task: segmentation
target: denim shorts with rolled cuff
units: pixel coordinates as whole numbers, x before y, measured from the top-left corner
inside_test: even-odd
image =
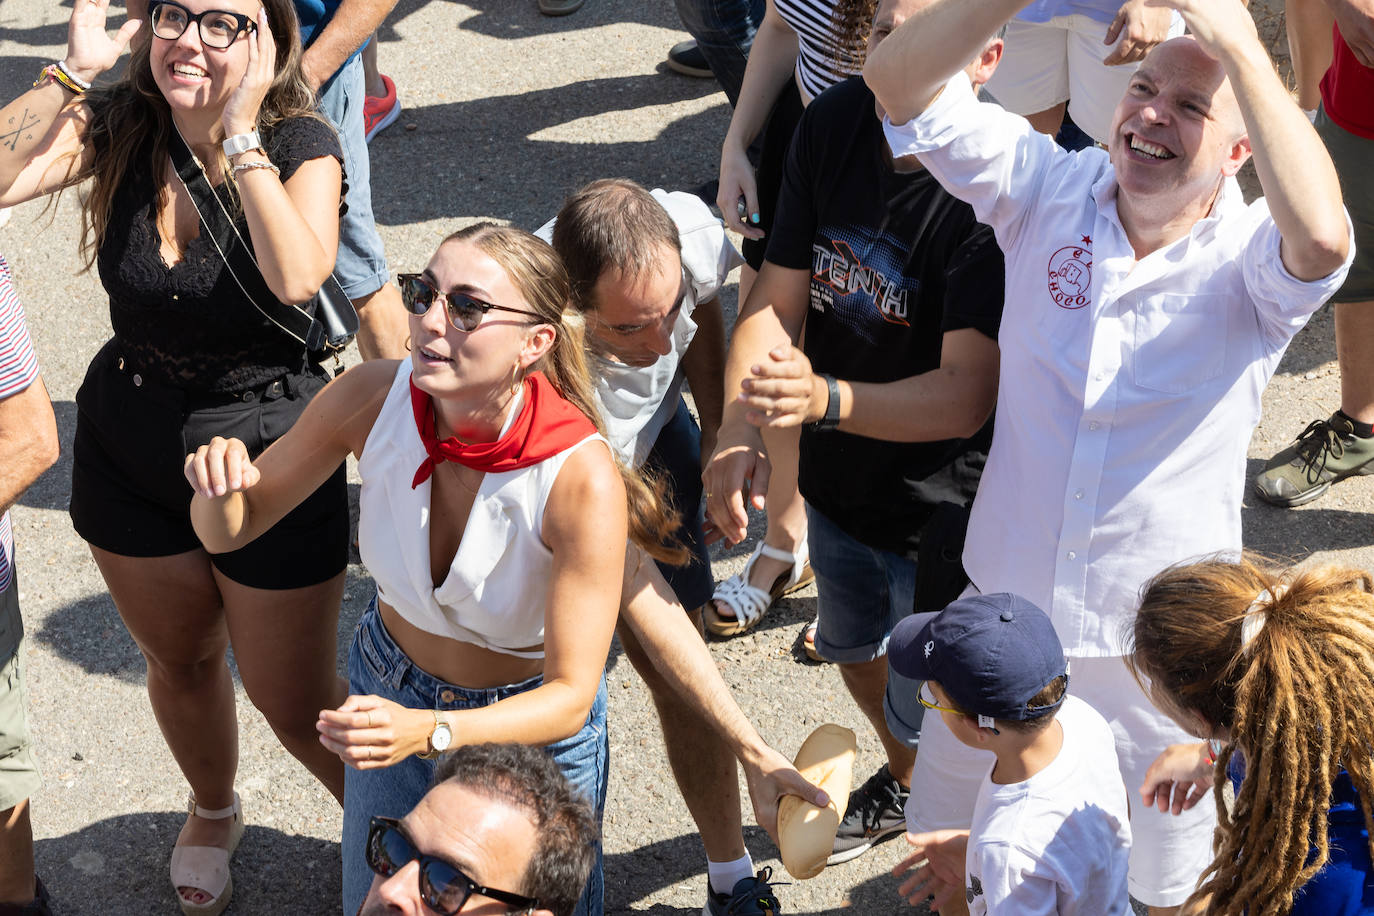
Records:
[[[417,667],[391,638],[379,613],[375,595],[355,630],[348,661],[349,689],[352,695],[377,695],[414,709],[456,710],[480,708],[542,685],[542,675],[512,685],[483,689],[468,688],[443,682]],[[374,815],[404,818],[429,789],[438,760],[425,760],[412,756],[389,768],[368,770],[345,768],[345,796],[342,845],[343,865],[343,913],[357,913],[374,877],[364,857],[369,820]],[[546,747],[564,776],[593,803],[600,823],[607,791],[609,745],[606,724],[606,686],[603,678],[584,727],[575,735]],[[601,916],[603,910],[602,848],[598,840],[595,864],[574,916]]]
[[[810,562],[816,577],[818,626],[815,643],[817,652],[826,660],[840,664],[866,662],[885,655],[889,635],[897,623],[912,612],[916,577],[916,561],[902,555],[869,547],[848,534],[832,521],[808,504],[806,508]]]

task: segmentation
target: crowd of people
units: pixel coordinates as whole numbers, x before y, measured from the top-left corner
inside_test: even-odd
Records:
[[[1328,914],[1373,913],[1374,576],[1342,567],[1283,569],[1242,553],[1244,459],[1264,390],[1292,338],[1325,301],[1335,300],[1343,403],[1267,464],[1253,492],[1283,506],[1315,500],[1341,478],[1374,471],[1366,305],[1374,300],[1374,12],[1356,0],[1331,0],[1330,66],[1313,78],[1310,8],[1296,103],[1238,0],[677,0],[698,51],[734,106],[714,193],[653,190],[613,177],[575,189],[537,232],[481,221],[448,234],[419,273],[391,276],[372,214],[366,143],[399,115],[396,84],[377,70],[375,36],[391,0],[152,0],[115,28],[107,0],[75,0],[65,53],[0,113],[29,126],[0,147],[0,208],[82,186],[82,249],[108,295],[114,336],[96,353],[78,394],[69,512],[146,664],[150,706],[191,793],[169,872],[184,914],[215,916],[232,900],[231,860],[246,822],[235,784],[239,736],[226,649],[281,744],[343,805],[342,912],[505,912],[597,916],[606,910],[599,831],[611,765],[604,666],[614,636],[652,694],[673,776],[706,852],[706,916],[775,916],[786,907],[743,843],[742,766],[756,822],[776,839],[780,798],[833,802],[764,741],[732,697],[703,639],[748,632],[780,597],[815,580],[817,616],[802,636],[809,655],[834,664],[885,759],[848,797],[828,862],[838,865],[905,833],[900,897],[957,913]],[[61,912],[35,875],[27,801],[38,784],[24,711],[23,637],[8,518],[0,521],[0,915]],[[56,426],[7,263],[0,259],[0,510],[56,460]],[[356,546],[376,589],[340,668],[335,635],[351,538],[344,466],[352,454],[361,480]],[[747,538],[750,508],[767,511],[767,529],[741,572],[714,583],[708,544]],[[728,334],[719,294],[738,268],[740,310]],[[337,345],[354,328],[362,364],[337,372]],[[1263,194],[1247,204],[1235,176],[1250,161]],[[539,0],[545,15],[574,13],[582,0]]]

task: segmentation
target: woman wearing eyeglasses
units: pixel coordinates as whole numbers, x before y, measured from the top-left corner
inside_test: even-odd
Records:
[[[547,747],[565,774],[602,810],[608,753],[602,672],[619,606],[627,532],[651,554],[675,558],[662,544],[672,524],[653,489],[621,470],[602,436],[584,353],[582,317],[571,306],[568,276],[552,247],[520,230],[479,223],[447,238],[422,274],[400,277],[410,322],[411,360],[368,362],[337,379],[312,402],[294,428],[252,463],[241,442],[216,440],[187,458],[187,476],[196,491],[191,517],[208,550],[239,550],[286,514],[350,453],[358,457],[361,556],[377,583],[377,596],[356,631],[349,658],[350,696],[342,705],[319,713],[320,741],[348,764],[344,811],[344,913],[356,912],[372,878],[363,852],[370,816],[404,814],[425,794],[438,752],[467,743],[510,742]],[[601,913],[601,871],[597,865],[577,912]]]
[[[129,21],[113,37],[105,30],[109,0],[75,0],[64,59],[44,69],[31,89],[0,112],[0,122],[25,124],[0,145],[0,207],[40,197],[90,179],[83,207],[84,247],[108,295],[114,336],[97,355],[78,394],[71,514],[147,664],[149,698],[168,745],[190,786],[194,802],[172,857],[172,880],[186,914],[217,914],[232,894],[227,864],[244,826],[233,786],[238,755],[234,691],[224,652],[232,639],[242,682],[285,746],[339,799],[343,791],[343,766],[315,737],[318,708],[335,705],[346,695],[336,673],[336,629],[349,541],[343,467],[325,468],[316,493],[248,550],[211,557],[190,527],[184,453],[219,434],[241,436],[255,454],[288,428],[327,378],[312,356],[258,311],[232,278],[169,161],[169,138],[179,130],[254,253],[267,287],[284,303],[305,303],[317,291],[334,264],[341,193],[340,147],[331,127],[312,113],[313,96],[299,73],[300,41],[289,0],[152,0],[146,22]],[[86,91],[133,40],[125,74],[114,85]]]

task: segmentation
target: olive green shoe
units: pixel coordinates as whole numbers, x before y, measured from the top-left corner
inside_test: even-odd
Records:
[[[1254,482],[1255,493],[1266,502],[1283,507],[1295,507],[1318,499],[1336,482],[1351,476],[1374,474],[1374,438],[1356,437],[1352,423],[1338,411],[1328,419],[1312,422],[1293,443],[1271,458]]]

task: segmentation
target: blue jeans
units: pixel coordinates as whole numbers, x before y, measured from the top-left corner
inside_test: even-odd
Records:
[[[736,104],[755,33],[765,14],[765,0],[676,0],[676,7],[684,26],[696,41],[712,72],[726,94],[732,107]]]
[[[818,624],[815,646],[823,658],[838,663],[866,662],[885,655],[888,638],[895,625],[912,611],[915,590],[916,562],[898,554],[869,547],[851,536],[823,514],[807,505],[808,543],[811,565],[816,577]]]
[[[418,668],[393,641],[382,621],[374,598],[355,631],[348,662],[351,694],[381,696],[410,708],[453,710],[480,708],[541,685],[542,675],[517,684],[487,689],[473,689],[445,683]],[[343,857],[343,913],[356,914],[371,885],[373,874],[365,860],[365,842],[371,815],[403,817],[417,804],[430,787],[437,760],[425,760],[412,756],[389,768],[361,771],[346,767],[342,853]],[[594,803],[599,824],[606,799],[609,747],[606,725],[606,690],[603,678],[585,725],[576,735],[546,747],[564,775]],[[598,840],[594,868],[574,916],[601,916],[603,910],[602,848]]]
[[[389,275],[382,241],[375,225],[370,186],[370,163],[364,128],[365,84],[361,56],[356,54],[320,89],[319,110],[335,127],[342,145],[346,211],[340,218],[338,248],[333,273],[347,296],[355,300],[374,293],[387,283]]]
[[[681,522],[673,533],[675,538],[692,553],[689,562],[679,567],[656,561],[658,567],[684,609],[693,610],[702,606],[712,597],[714,586],[710,558],[705,545],[703,532],[704,514],[700,460],[700,431],[683,400],[679,397],[677,410],[658,436],[645,462],[663,474],[674,505],[681,515]]]

